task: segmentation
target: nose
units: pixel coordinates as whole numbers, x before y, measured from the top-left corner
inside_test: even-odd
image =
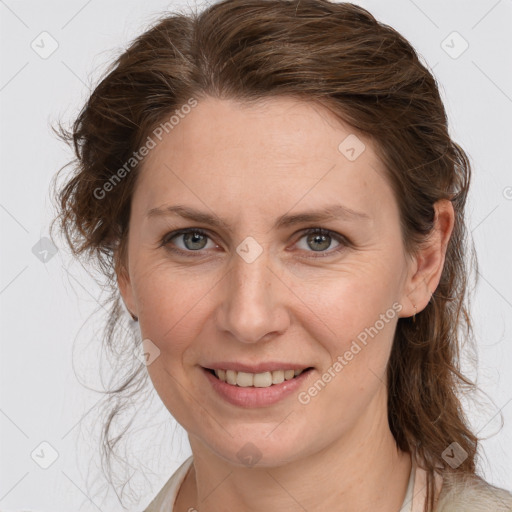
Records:
[[[285,301],[290,292],[277,274],[277,270],[273,268],[267,251],[263,251],[257,259],[251,262],[247,261],[236,252],[233,257],[233,261],[227,274],[219,285],[223,286],[223,299],[220,303],[217,317],[217,326],[224,333],[229,332],[234,339],[244,343],[254,343],[264,340],[272,339],[286,331],[289,324],[289,315],[286,309]]]

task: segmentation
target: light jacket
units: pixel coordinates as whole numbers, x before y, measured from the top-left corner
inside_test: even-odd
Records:
[[[443,476],[443,483],[437,505],[436,512],[512,512],[512,494],[504,489],[493,486],[478,476],[465,477],[457,474],[445,473]]]
[[[478,476],[463,476],[458,473],[444,472],[442,477],[436,473],[436,488],[439,493],[434,512],[512,512],[512,492],[493,486]],[[193,462],[193,458],[191,455],[174,473],[151,503],[145,508],[143,512],[172,512],[179,488]],[[414,457],[411,471],[410,488],[407,493],[401,512],[423,512],[426,494],[426,471],[417,464]]]

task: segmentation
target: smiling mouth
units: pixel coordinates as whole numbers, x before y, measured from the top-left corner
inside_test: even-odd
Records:
[[[220,369],[216,370],[204,368],[219,380],[231,385],[241,387],[253,387],[262,388],[271,387],[293,379],[304,373],[311,371],[313,367],[297,370],[281,370],[269,371],[256,374],[232,370],[224,370]]]

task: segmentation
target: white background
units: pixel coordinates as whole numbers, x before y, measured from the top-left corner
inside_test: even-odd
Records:
[[[102,311],[97,302],[101,289],[62,248],[44,264],[31,250],[47,232],[52,213],[49,192],[50,179],[71,157],[70,151],[50,132],[50,123],[72,120],[105,66],[161,13],[179,4],[152,0],[41,1],[0,1],[1,37],[0,108],[2,185],[0,189],[1,256],[0,297],[1,304],[0,511],[108,511],[123,510],[113,494],[97,496],[90,493],[85,481],[98,478],[99,450],[85,425],[95,423],[95,406],[101,397],[80,384],[75,373],[88,385],[97,388],[95,330],[101,328]],[[482,407],[468,403],[468,415],[478,435],[490,438],[482,443],[480,473],[491,483],[512,490],[512,277],[511,262],[512,176],[510,160],[512,100],[512,2],[508,0],[454,1],[398,0],[382,2],[374,1],[356,2],[404,35],[414,46],[438,79],[450,122],[450,134],[470,154],[474,174],[469,206],[470,224],[479,259],[480,280],[474,296],[473,313],[478,343],[478,384],[494,399],[495,406]],[[143,414],[128,453],[135,470],[141,499],[129,509],[141,510],[191,451],[181,428],[174,423],[157,397],[151,411]],[[48,469],[39,468],[30,455],[43,442],[49,443],[60,455]],[[44,30],[58,42],[58,49],[45,60],[30,47]],[[441,44],[455,30],[470,44],[467,50],[455,59],[448,55]],[[457,51],[463,41],[452,35],[447,41]],[[500,430],[500,410],[506,425]]]

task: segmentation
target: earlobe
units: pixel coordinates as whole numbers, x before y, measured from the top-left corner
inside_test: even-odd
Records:
[[[414,272],[406,286],[406,297],[404,307],[404,316],[411,316],[422,311],[429,302],[440,281],[445,261],[446,252],[454,224],[455,216],[452,203],[447,199],[441,199],[434,205],[435,213],[434,227],[415,257]]]
[[[132,288],[130,278],[127,270],[124,266],[120,266],[116,265],[116,274],[118,287],[121,297],[126,308],[128,312],[131,316],[133,320],[137,321],[139,319],[135,314],[136,308],[134,303],[133,296]]]

